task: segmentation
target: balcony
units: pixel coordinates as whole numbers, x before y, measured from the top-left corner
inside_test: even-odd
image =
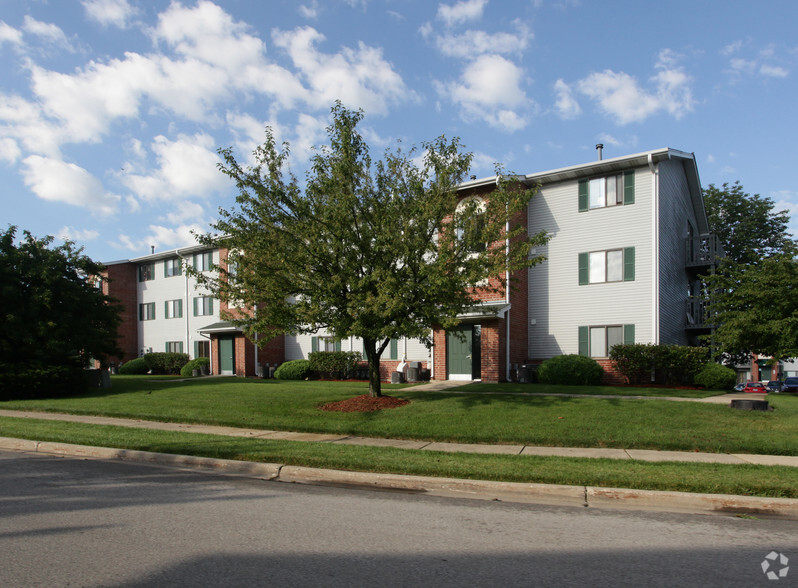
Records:
[[[686,259],[685,264],[687,268],[708,269],[716,265],[724,253],[717,236],[711,233],[702,236],[685,239],[685,245]]]
[[[710,321],[708,306],[705,300],[697,298],[686,300],[686,330],[710,330],[713,326]]]

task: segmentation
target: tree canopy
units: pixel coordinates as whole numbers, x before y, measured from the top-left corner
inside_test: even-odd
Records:
[[[542,258],[531,254],[531,248],[546,242],[545,234],[528,236],[519,220],[535,189],[529,189],[497,170],[496,186],[481,200],[468,200],[458,207],[458,187],[466,178],[472,157],[456,139],[438,138],[423,145],[420,153],[389,150],[378,162],[372,162],[366,142],[356,128],[364,113],[347,109],[338,102],[332,109],[332,125],[327,129],[329,142],[313,156],[304,187],[287,171],[290,153],[287,143],[278,148],[271,128],[266,130],[266,142],[254,151],[254,165],[242,168],[229,149],[219,150],[225,161],[219,169],[235,181],[239,192],[235,210],[220,210],[220,219],[212,226],[219,234],[199,236],[200,243],[227,248],[236,269],[234,277],[220,268],[220,278],[204,276],[204,283],[220,298],[252,309],[252,316],[230,316],[249,334],[308,333],[327,328],[338,340],[352,336],[362,339],[369,366],[371,395],[380,395],[379,358],[392,338],[409,337],[429,341],[432,327],[456,325],[458,315],[475,304],[474,287],[497,291],[504,287],[504,272],[534,265]]]
[[[0,330],[0,398],[15,395],[36,395],[46,393],[70,393],[81,387],[83,369],[91,358],[102,360],[120,353],[117,347],[117,329],[120,322],[120,310],[97,286],[95,281],[103,266],[92,261],[70,242],[53,248],[53,237],[37,238],[24,230],[21,242],[15,240],[17,228],[11,225],[0,237]]]
[[[719,238],[724,250],[726,261],[736,264],[755,264],[759,259],[781,253],[792,240],[787,231],[790,218],[787,211],[774,211],[775,204],[772,199],[755,194],[746,193],[738,180],[732,186],[725,182],[720,189],[711,183],[704,191],[704,200],[710,227]]]
[[[714,333],[708,337],[717,351],[721,352],[732,362],[748,360],[751,352],[780,359],[798,356],[798,302],[794,295],[798,286],[796,266],[796,243],[787,230],[790,218],[787,211],[774,211],[775,203],[769,198],[747,193],[738,181],[731,186],[725,182],[720,189],[711,184],[703,193],[711,229],[719,238],[724,249],[724,257],[714,273],[706,278],[710,312],[715,328]]]

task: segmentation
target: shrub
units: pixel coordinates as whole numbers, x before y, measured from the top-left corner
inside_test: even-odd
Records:
[[[358,363],[362,360],[362,356],[360,352],[331,351],[333,352],[311,352],[308,357],[310,364],[310,370],[323,378],[342,379],[353,377],[356,373],[358,367]]]
[[[199,357],[190,361],[183,366],[180,371],[181,376],[188,377],[193,376],[193,370],[201,370],[203,367],[208,368],[210,364],[210,359],[207,357]]]
[[[281,364],[275,371],[274,375],[276,379],[285,380],[304,380],[310,375],[310,360],[293,360]]]
[[[629,384],[637,385],[649,383],[651,378],[651,373],[654,367],[654,354],[653,345],[647,344],[617,344],[612,347],[609,354],[610,360],[614,363],[615,367],[627,380]]]
[[[545,360],[539,367],[537,371],[537,378],[540,383],[549,384],[584,385],[601,385],[604,370],[594,359],[578,355],[562,355]]]
[[[736,374],[733,369],[716,363],[707,363],[699,373],[695,376],[695,384],[702,386],[708,389],[727,390],[733,387],[736,380]]]
[[[661,384],[672,385],[692,384],[696,375],[700,371],[707,361],[709,352],[708,348],[685,346],[656,344],[619,344],[612,347],[609,356],[618,371],[625,376],[629,384],[638,385],[650,383],[653,371],[655,381]]]
[[[143,358],[137,358],[126,362],[119,367],[119,374],[124,375],[138,375],[147,374],[150,369],[147,361]]]
[[[187,353],[167,352],[152,352],[144,355],[144,359],[147,363],[152,374],[179,374],[183,366],[189,361],[189,357]]]
[[[74,365],[70,366],[57,365],[42,367],[23,366],[0,362],[0,400],[69,396],[85,391],[87,387],[82,367]]]

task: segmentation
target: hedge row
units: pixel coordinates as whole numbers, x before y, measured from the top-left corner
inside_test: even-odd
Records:
[[[660,384],[672,386],[679,385],[691,385],[695,383],[695,378],[709,361],[709,348],[672,345],[650,344],[619,344],[612,347],[609,357],[614,363],[617,370],[633,385],[649,384],[653,381]]]

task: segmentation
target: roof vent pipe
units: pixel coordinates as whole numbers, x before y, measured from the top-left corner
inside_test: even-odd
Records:
[[[603,157],[602,156],[603,144],[600,143],[595,146],[598,153],[598,160],[601,161]]]
[[[154,254],[155,246],[153,245],[151,245],[151,254]]]

